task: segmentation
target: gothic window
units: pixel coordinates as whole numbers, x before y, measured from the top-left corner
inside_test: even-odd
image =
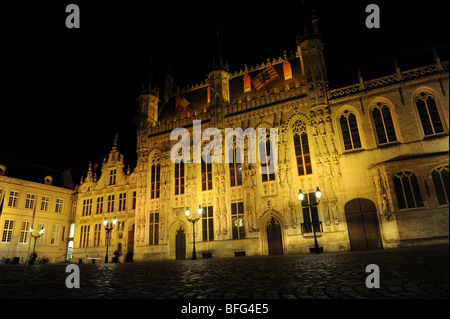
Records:
[[[393,142],[397,141],[397,137],[395,131],[391,114],[389,107],[385,103],[379,102],[372,108],[372,114],[378,141],[379,144],[384,144]]]
[[[416,175],[410,171],[402,171],[404,172],[399,172],[394,175],[394,182],[398,203],[400,209],[423,207],[423,203]]]
[[[320,225],[321,227],[321,221],[320,223],[319,218],[317,206],[313,207],[309,207],[305,206],[306,207],[302,207],[303,219],[303,224],[301,224],[302,232],[303,233],[312,233],[313,231],[313,227],[315,227],[316,231],[317,232],[321,230]],[[305,194],[304,198],[303,203],[307,204],[316,202],[316,196],[314,191],[313,193],[311,193]]]
[[[264,182],[271,181],[275,180],[275,175],[274,168],[270,167],[274,165],[273,164],[270,159],[272,157],[273,159],[273,154],[271,154],[270,143],[270,133],[269,129],[266,129],[265,143],[262,139],[261,141],[261,136],[258,136],[258,145],[261,146],[265,144],[265,151],[263,147],[259,147],[259,156],[261,167],[262,181]]]
[[[343,139],[345,151],[346,150],[358,149],[362,147],[359,133],[358,128],[356,117],[351,111],[345,110],[340,118],[340,123]]]
[[[151,167],[151,199],[159,198],[160,196],[160,163],[153,163]]]
[[[175,163],[175,195],[179,195],[184,194],[184,163],[185,162],[181,161],[177,163]]]
[[[298,119],[294,124],[292,129],[293,131],[294,144],[296,159],[297,170],[299,176],[310,174],[312,174],[311,159],[308,138],[306,130],[306,126],[304,122]]]
[[[439,114],[435,99],[430,93],[426,92],[422,92],[416,96],[416,104],[419,116],[423,129],[425,136],[433,135],[444,132],[443,124],[442,123]]]
[[[232,224],[232,231],[233,239],[241,239],[245,238],[245,232],[244,213],[243,202],[236,202],[231,204]]]
[[[152,245],[157,245],[159,241],[158,239],[159,235],[159,212],[152,212],[150,213],[149,224],[149,244]]]
[[[201,160],[201,167],[202,187],[202,191],[211,190],[212,190],[212,170],[211,157],[208,157],[208,163],[205,162],[202,155]]]
[[[230,143],[233,143],[232,147],[230,147],[230,152],[232,152],[232,156],[230,153],[230,158],[232,158],[231,162],[229,163],[230,179],[230,183],[231,187],[235,186],[239,186],[242,185],[242,163],[238,163],[237,159],[236,142],[236,136],[233,136],[232,142],[230,139]]]
[[[203,241],[213,241],[214,239],[214,231],[213,206],[208,206],[203,208],[202,221],[202,237]]]
[[[449,165],[445,165],[445,166],[440,167],[433,170],[431,174],[432,176],[433,182],[438,200],[439,205],[448,205],[449,203]]]

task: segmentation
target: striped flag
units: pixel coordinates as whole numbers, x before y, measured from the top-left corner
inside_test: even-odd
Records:
[[[259,91],[261,90],[267,85],[279,77],[276,71],[273,67],[274,66],[270,66],[270,67],[266,69],[260,73],[254,78],[253,77],[252,82],[255,88]]]

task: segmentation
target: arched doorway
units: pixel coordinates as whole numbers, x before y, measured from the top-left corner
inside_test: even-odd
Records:
[[[268,222],[266,226],[268,247],[269,255],[282,255],[283,253],[282,234],[281,230],[281,226],[279,220],[274,217],[271,217]]]
[[[186,257],[186,235],[184,229],[180,226],[178,230],[176,232],[175,241],[176,259],[179,260],[184,260]]]
[[[356,198],[346,203],[345,208],[345,213],[351,248],[352,251],[360,251],[382,249],[382,241],[379,226],[376,206],[372,201],[364,198]]]

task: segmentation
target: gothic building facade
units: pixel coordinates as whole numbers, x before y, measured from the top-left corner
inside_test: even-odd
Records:
[[[190,258],[195,243],[197,258],[309,253],[314,247],[314,231],[322,252],[350,251],[393,248],[408,245],[448,242],[449,168],[448,148],[449,144],[448,61],[441,62],[436,52],[430,54],[430,64],[406,70],[393,63],[393,73],[373,79],[364,79],[359,73],[359,82],[348,86],[331,89],[323,56],[323,45],[316,27],[297,41],[296,53],[234,72],[219,58],[204,82],[182,90],[173,88],[173,78],[167,76],[163,95],[152,82],[140,95],[141,120],[137,133],[137,165],[133,172],[124,173],[123,160],[115,143],[108,160],[103,163],[99,180],[89,171],[86,180],[79,187],[75,235],[74,258],[103,257],[106,251],[105,242],[110,239],[111,252],[118,251],[120,261],[127,259],[137,261]],[[187,133],[191,152],[185,161],[172,161],[171,151],[181,138],[170,134],[178,127]],[[246,135],[239,137],[226,135],[227,128],[247,130],[266,128],[265,144]],[[211,163],[202,159],[196,162],[194,152],[200,148],[204,154],[210,153],[209,144],[213,139],[223,147],[213,150],[213,157],[222,159]],[[121,226],[115,228],[109,239],[101,225],[104,218],[111,219],[116,215]],[[201,139],[195,138],[194,121],[201,121]],[[241,142],[244,146],[243,162],[239,163],[237,149]],[[189,207],[190,218],[199,218],[193,225],[184,214]],[[231,163],[226,162],[224,152],[231,148]],[[275,157],[267,158],[275,144],[277,152]],[[249,160],[249,153],[256,150],[256,161]],[[261,157],[261,145],[267,146],[265,156]],[[275,159],[278,164],[275,169],[267,169]],[[306,196],[302,203],[299,199],[299,189]],[[322,193],[320,200],[314,194],[318,187]],[[319,202],[317,207],[307,207],[308,202]],[[200,205],[201,215],[196,212]]]

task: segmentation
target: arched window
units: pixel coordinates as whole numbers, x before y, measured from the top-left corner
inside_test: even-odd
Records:
[[[155,199],[160,197],[160,158],[158,154],[153,157],[151,167],[151,199]]]
[[[298,174],[298,176],[304,176],[302,175],[312,174],[311,159],[308,138],[306,130],[306,126],[304,122],[298,119],[293,125],[292,130],[293,132],[294,146],[296,158],[296,162]]]
[[[432,176],[433,182],[436,192],[437,197],[438,199],[439,205],[448,205],[449,203],[449,165],[445,165],[445,166],[440,167],[433,170],[431,174]]]
[[[416,175],[410,171],[402,171],[404,172],[399,172],[394,175],[394,182],[398,203],[400,209],[410,208],[423,207],[423,203]]]
[[[416,104],[419,116],[423,129],[425,136],[433,135],[444,132],[443,124],[442,123],[439,114],[435,99],[429,92],[422,92],[416,96]]]
[[[356,117],[351,111],[345,110],[340,118],[340,122],[341,130],[343,138],[344,146],[345,150],[357,149],[362,147]]]
[[[378,141],[379,144],[384,144],[393,142],[397,141],[397,138],[392,119],[390,109],[385,103],[379,102],[372,108],[372,114]]]

